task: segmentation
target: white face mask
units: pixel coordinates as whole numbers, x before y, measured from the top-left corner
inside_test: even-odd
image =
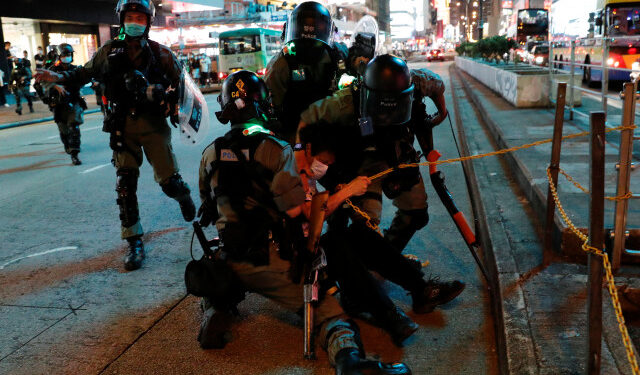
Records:
[[[67,57],[62,57],[60,58],[61,62],[67,64],[72,62],[72,57],[70,56],[65,56]]]
[[[315,158],[314,158],[311,165],[310,166],[310,171],[312,175],[310,177],[317,180],[318,179],[322,178],[326,173],[329,167],[329,166],[319,161]]]

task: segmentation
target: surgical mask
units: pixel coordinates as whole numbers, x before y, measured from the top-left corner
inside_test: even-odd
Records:
[[[132,37],[137,37],[143,35],[147,27],[146,25],[143,25],[135,23],[125,23],[124,26],[124,30],[126,34]]]
[[[60,58],[61,62],[67,64],[71,63],[73,58],[70,56],[65,56],[67,57],[62,57]]]
[[[310,171],[312,175],[310,177],[317,180],[318,179],[322,178],[326,173],[329,167],[329,166],[321,162],[314,158],[311,165],[310,166]]]

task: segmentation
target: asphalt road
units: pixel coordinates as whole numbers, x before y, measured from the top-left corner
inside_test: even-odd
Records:
[[[82,130],[82,166],[72,166],[60,143],[55,123],[46,123],[0,131],[0,320],[0,374],[112,373],[309,374],[332,374],[323,352],[315,363],[302,360],[301,319],[258,296],[251,296],[240,305],[241,320],[234,330],[234,339],[223,351],[202,351],[195,340],[200,314],[197,299],[185,296],[183,280],[184,267],[189,260],[190,224],[184,222],[176,202],[166,197],[154,181],[151,168],[145,160],[139,181],[138,194],[142,224],[146,232],[147,259],[142,269],[126,273],[121,265],[126,246],[119,236],[118,208],[115,202],[115,175],[106,133],[101,132],[102,114],[88,115]],[[431,222],[413,238],[406,252],[430,261],[425,273],[446,280],[455,278],[467,281],[467,288],[456,301],[428,315],[420,316],[409,313],[422,327],[403,349],[394,347],[390,339],[379,329],[361,321],[366,349],[388,360],[403,360],[411,365],[415,374],[496,374],[497,370],[492,318],[486,293],[473,260],[432,187],[428,184]],[[197,171],[202,149],[216,137],[223,135],[227,128],[216,121],[213,112],[219,109],[214,95],[206,95],[213,124],[207,142],[194,146],[182,144],[175,130],[173,144],[183,176],[192,188],[192,195],[197,201]],[[447,178],[448,185],[460,209],[472,217],[461,167],[453,164],[441,167]],[[445,158],[457,156],[449,125],[446,121],[434,131],[435,141]],[[406,311],[410,310],[410,298],[397,286],[385,283],[388,292]],[[414,64],[429,68],[442,75],[448,87],[448,63]],[[382,227],[388,226],[395,210],[386,200]],[[452,109],[451,91],[447,89],[447,102]]]

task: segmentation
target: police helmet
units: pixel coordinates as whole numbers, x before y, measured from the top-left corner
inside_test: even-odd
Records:
[[[311,1],[301,3],[295,7],[289,17],[285,26],[285,42],[289,42],[294,40],[307,39],[313,39],[329,45],[333,45],[333,39],[334,25],[329,11],[321,3]]]
[[[253,72],[245,70],[240,70],[229,75],[223,83],[218,99],[222,111],[216,112],[216,116],[220,122],[225,123],[230,121],[233,123],[245,121],[255,118],[264,120],[268,120],[272,113],[269,91],[264,81]]]
[[[70,44],[66,43],[63,43],[58,46],[58,52],[60,57],[69,56],[73,56],[74,50],[72,46]]]
[[[363,86],[365,101],[362,116],[366,118],[371,118],[374,126],[384,126],[404,124],[410,120],[413,97],[414,86],[411,82],[410,72],[405,62],[397,56],[386,54],[377,56],[370,61],[366,68],[364,75]]]
[[[155,7],[152,0],[119,0],[116,7],[116,12],[118,16],[120,23],[122,24],[124,20],[125,13],[128,11],[135,11],[143,13],[148,16],[148,24],[151,25],[155,18]]]

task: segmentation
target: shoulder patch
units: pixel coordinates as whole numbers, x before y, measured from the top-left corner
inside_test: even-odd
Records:
[[[238,158],[236,154],[230,149],[221,149],[220,152],[220,161],[238,161]],[[250,158],[249,149],[242,149],[241,151],[245,158],[246,161]]]

